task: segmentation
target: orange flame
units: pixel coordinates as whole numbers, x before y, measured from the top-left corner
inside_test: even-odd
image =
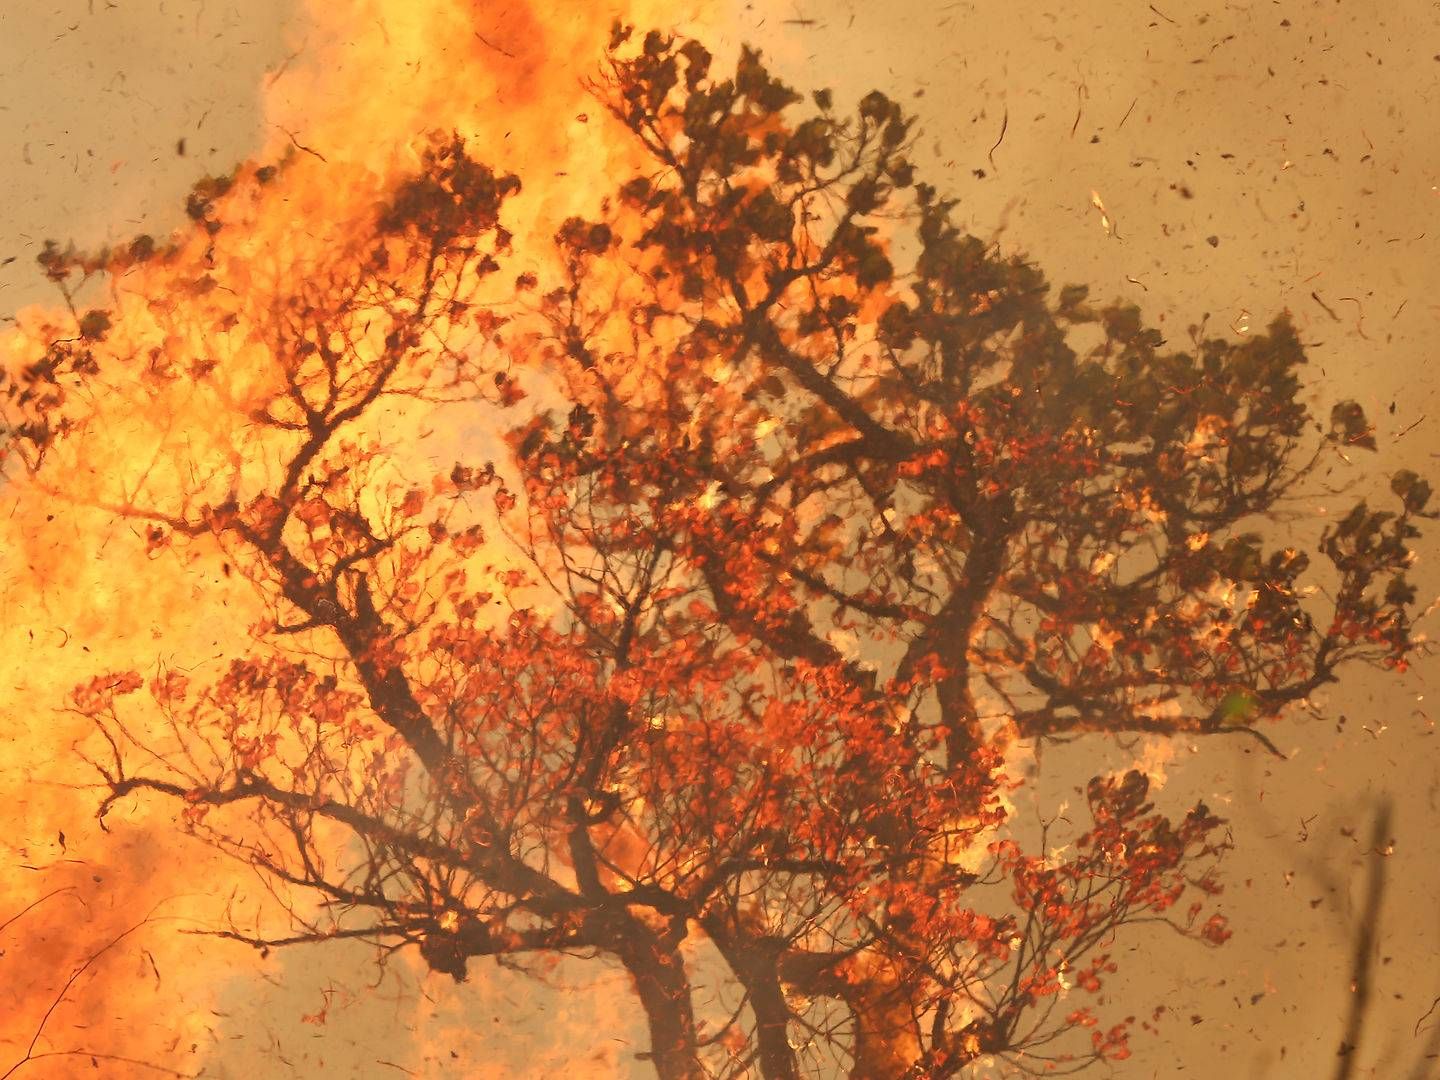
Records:
[[[193,288],[207,255],[204,236],[193,230],[174,257],[137,265],[110,285],[116,316],[108,355],[128,358],[128,368],[100,373],[84,438],[59,448],[36,479],[16,474],[3,482],[0,646],[0,789],[11,825],[0,845],[0,922],[19,916],[0,930],[0,1073],[34,1046],[18,1076],[95,1075],[91,1055],[113,1075],[162,1075],[141,1062],[193,1074],[233,1031],[224,1014],[237,986],[253,986],[265,963],[244,948],[176,934],[177,927],[218,925],[225,911],[253,906],[260,891],[249,871],[180,836],[171,806],[130,802],[111,815],[109,836],[96,829],[94,774],[75,757],[92,732],[63,706],[70,688],[106,670],[206,672],[247,646],[249,627],[264,615],[251,590],[215,550],[156,548],[141,523],[106,510],[247,483],[248,405],[274,375],[260,345],[230,340],[225,323],[246,298]],[[625,173],[629,149],[587,89],[614,17],[644,25],[676,26],[673,5],[637,0],[623,6],[527,2],[493,5],[471,0],[315,0],[295,35],[306,47],[265,89],[265,110],[273,134],[258,159],[295,158],[269,185],[248,184],[218,212],[247,238],[238,253],[259,286],[286,267],[316,266],[344,251],[347,224],[361,219],[400,175],[417,164],[427,131],[458,132],[479,160],[521,176],[526,186],[505,223],[521,239],[543,240],[570,214],[594,209],[595,192]],[[75,334],[70,313],[28,310],[0,344],[9,371],[38,359],[51,339]],[[160,382],[141,399],[146,365],[189,365],[200,355],[220,362],[218,380]],[[445,1070],[445,1057],[423,1038],[389,1055],[398,1067]],[[157,920],[122,938],[66,986],[76,968],[149,915]],[[574,1051],[582,1072],[609,1071],[581,1045]],[[681,29],[694,31],[707,15],[699,0]],[[427,1026],[454,1035],[449,1014]]]

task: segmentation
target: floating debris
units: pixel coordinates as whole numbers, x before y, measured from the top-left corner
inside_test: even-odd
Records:
[[[1310,293],[1311,298],[1336,322],[1342,322],[1341,317],[1319,296],[1317,292],[1312,290]]]
[[[1341,301],[1348,301],[1357,304],[1357,325],[1356,329],[1357,333],[1362,339],[1369,340],[1363,329],[1363,306],[1358,298],[1348,296],[1337,298]]]
[[[1404,429],[1394,438],[1398,439],[1403,437],[1424,421],[1427,417],[1427,415],[1423,415]]]
[[[1098,192],[1092,189],[1091,196],[1092,205],[1101,213],[1101,224],[1107,236],[1118,238],[1118,231]]]
[[[1008,106],[1006,106],[1003,114],[1001,129],[996,141],[989,150],[988,157],[991,167],[998,172],[998,167],[995,162],[994,155],[995,150],[999,148],[1005,137],[1008,127]]]
[[[1070,134],[1071,139],[1076,133],[1078,126],[1083,115],[1084,102],[1088,96],[1088,86],[1082,81],[1076,86],[1077,100],[1077,110]]]

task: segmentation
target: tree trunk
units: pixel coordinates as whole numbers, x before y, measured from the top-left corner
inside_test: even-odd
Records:
[[[781,985],[779,963],[785,944],[779,939],[762,937],[741,937],[717,919],[706,921],[706,930],[733,973],[746,991],[755,1023],[755,1037],[761,1076],[768,1080],[799,1080],[800,1075],[795,1053],[790,1043],[788,1029],[791,1011]]]
[[[631,929],[625,934],[623,946],[618,950],[620,960],[632,977],[647,1018],[651,1043],[649,1057],[660,1080],[703,1080],[705,1072],[699,1063],[691,987],[679,949],[672,948],[645,929]]]
[[[783,960],[782,973],[786,982],[808,996],[841,998],[850,1009],[855,1027],[849,1080],[895,1080],[906,1075],[923,1057],[919,1021],[905,981],[891,960],[869,951],[851,955],[836,963],[823,954],[790,951]]]

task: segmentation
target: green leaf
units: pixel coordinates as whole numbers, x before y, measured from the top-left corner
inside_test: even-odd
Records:
[[[1240,687],[1226,694],[1217,707],[1216,714],[1220,725],[1246,725],[1254,719],[1258,710],[1258,699],[1252,691]]]

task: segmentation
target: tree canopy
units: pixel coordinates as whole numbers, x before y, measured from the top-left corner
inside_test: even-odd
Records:
[[[1415,647],[1408,568],[1431,490],[1415,473],[1397,473],[1384,510],[1360,500],[1302,551],[1265,535],[1324,462],[1375,440],[1356,402],[1315,418],[1302,392],[1306,351],[1286,315],[1242,339],[1166,339],[1131,305],[1093,301],[1084,285],[1052,289],[1033,262],[972,237],[912,160],[913,122],[880,91],[849,110],[781,84],[750,49],[723,75],[700,42],[617,27],[595,92],[645,165],[557,233],[550,255],[520,249],[503,223],[520,182],[456,137],[440,135],[362,224],[301,255],[262,251],[246,221],[287,182],[285,161],[204,182],[187,201],[188,231],[91,256],[49,248],[43,265],[73,304],[3,381],[6,468],[56,489],[95,428],[95,395],[187,395],[146,476],[122,478],[97,505],[144,528],[153,551],[182,548],[250,583],[267,616],[211,677],[100,671],[70,702],[97,730],[83,749],[103,780],[102,819],[139,799],[171,801],[178,826],[250,863],[272,884],[286,923],[219,931],[264,949],[350,937],[417,951],[433,971],[464,981],[478,957],[524,966],[564,953],[620,964],[633,978],[658,1076],[950,1078],[982,1058],[1038,1074],[1126,1056],[1131,1019],[1095,1009],[1123,925],[1158,920],[1213,946],[1230,936],[1214,901],[1227,827],[1202,803],[1179,815],[1157,810],[1142,771],[1091,778],[1084,825],[1028,830],[1012,812],[1024,760],[1046,741],[1131,734],[1242,739],[1278,755],[1264,725],[1358,664],[1402,670]],[[170,291],[80,310],[78,281],[150,268]],[[454,459],[435,464],[409,419],[422,414],[462,432]],[[697,998],[695,972],[723,970],[728,1014]]]

